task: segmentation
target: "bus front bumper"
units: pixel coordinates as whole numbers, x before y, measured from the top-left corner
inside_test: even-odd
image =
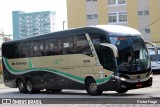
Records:
[[[118,88],[128,89],[127,90],[142,88],[147,87],[153,86],[152,85],[152,75],[151,75],[147,77],[142,79],[130,80],[118,77],[119,78],[114,78],[116,79]]]

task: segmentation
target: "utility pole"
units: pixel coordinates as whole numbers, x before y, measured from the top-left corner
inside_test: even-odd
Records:
[[[4,43],[5,41],[4,31],[3,33],[2,31],[2,35],[3,39],[2,37]]]
[[[63,20],[63,29],[64,31],[65,21],[65,20]]]

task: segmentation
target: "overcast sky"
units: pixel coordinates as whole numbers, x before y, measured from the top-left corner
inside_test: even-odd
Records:
[[[18,10],[25,11],[26,13],[30,12],[47,11],[55,11],[57,16],[57,30],[62,30],[63,28],[63,20],[67,20],[67,15],[66,11],[67,13],[66,6],[66,0],[0,0],[0,28],[3,28],[5,34],[12,34],[12,11],[16,11]]]

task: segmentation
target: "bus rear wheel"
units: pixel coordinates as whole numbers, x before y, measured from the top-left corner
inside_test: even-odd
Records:
[[[103,91],[98,89],[98,87],[94,79],[92,78],[88,78],[90,79],[86,80],[85,88],[86,88],[87,93],[94,96],[97,95],[101,95]]]
[[[18,80],[18,85],[17,83],[19,91],[22,93],[26,93],[26,89],[25,85],[22,80]]]
[[[32,94],[35,93],[35,89],[33,87],[32,81],[29,79],[27,79],[26,82],[26,90],[28,94]]]

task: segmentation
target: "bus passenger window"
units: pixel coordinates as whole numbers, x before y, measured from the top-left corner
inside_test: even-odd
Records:
[[[59,52],[58,39],[56,38],[52,38],[54,39],[49,39],[45,41],[45,45],[44,52],[45,55],[58,55],[61,53]]]
[[[73,48],[74,44],[73,46],[74,40],[72,36],[71,36],[64,39],[63,37],[62,42],[62,48],[63,46],[62,53],[63,55],[68,54],[73,54],[74,52],[74,46]]]
[[[19,43],[15,43],[17,44],[14,44],[14,48],[12,48],[16,50],[13,51],[14,57],[15,58],[20,58],[20,46],[19,48],[20,44]]]
[[[43,41],[41,40],[37,41],[33,41],[32,50],[33,48],[33,56],[42,56],[43,54]]]
[[[20,44],[20,56],[23,57],[27,57],[31,56],[31,42],[24,42]]]
[[[91,56],[92,54],[91,50],[86,37],[84,36],[86,35],[77,35],[76,40],[76,44],[75,53],[78,54],[82,54],[86,55]]]

